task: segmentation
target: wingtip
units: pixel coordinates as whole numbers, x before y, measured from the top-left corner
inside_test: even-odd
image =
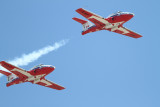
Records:
[[[139,38],[143,37],[143,36],[137,33],[137,38]]]
[[[56,90],[64,90],[66,88],[62,87],[58,89]]]
[[[64,87],[60,90],[64,90],[65,88]]]
[[[74,20],[77,18],[75,17],[71,18]]]
[[[6,62],[4,61],[0,61],[0,65],[2,65],[2,63]]]
[[[79,8],[75,10],[83,9],[84,8]]]
[[[4,63],[8,63],[5,61],[0,61],[0,64]]]
[[[79,8],[74,11],[78,12],[80,10],[85,10],[83,8]]]
[[[0,63],[4,62],[5,61],[0,61]]]

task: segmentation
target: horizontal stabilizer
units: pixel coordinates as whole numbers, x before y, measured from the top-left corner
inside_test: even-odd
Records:
[[[82,24],[88,23],[87,22],[87,21],[74,17],[75,18],[71,18],[74,20]]]
[[[4,71],[0,70],[0,73],[5,74],[3,75],[9,76],[11,73]]]

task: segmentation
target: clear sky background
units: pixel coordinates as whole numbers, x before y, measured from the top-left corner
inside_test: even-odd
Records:
[[[69,42],[65,46],[61,47],[55,51],[51,52],[26,66],[20,66],[24,69],[28,70],[34,66],[42,63],[56,66],[56,70],[46,77],[47,79],[57,83],[65,87],[65,90],[59,91],[37,85],[34,85],[30,83],[25,83],[7,87],[5,85],[7,81],[5,76],[0,77],[0,107],[160,107],[160,65],[159,67],[160,59],[160,53],[159,48],[160,44],[159,23],[160,16],[159,12],[160,8],[159,6],[160,2],[157,0],[81,0],[0,0],[0,60],[4,60],[7,61],[12,60],[16,57],[20,57],[24,54],[28,54],[34,51],[68,38]],[[117,11],[131,12],[136,15],[131,20],[124,24],[124,26],[139,33],[144,37],[136,39],[107,31],[101,31],[88,34],[84,36],[81,35],[82,27],[79,23],[75,22],[71,17],[86,19],[74,11],[79,8],[84,8],[93,12],[101,16],[105,17]]]

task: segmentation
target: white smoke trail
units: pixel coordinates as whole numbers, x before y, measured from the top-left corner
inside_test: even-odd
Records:
[[[62,40],[62,41],[54,43],[53,45],[50,45],[36,51],[32,51],[34,52],[28,54],[24,54],[20,57],[16,57],[15,59],[8,61],[10,63],[16,66],[23,66],[28,65],[28,64],[37,60],[42,56],[49,53],[50,52],[51,52],[58,49],[59,48],[65,45],[69,40]],[[7,70],[2,67],[0,67],[1,70],[5,70],[5,71]],[[3,74],[0,74],[0,78],[2,75]]]

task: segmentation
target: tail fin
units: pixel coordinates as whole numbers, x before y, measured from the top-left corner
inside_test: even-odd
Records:
[[[86,21],[75,17],[73,18],[72,19],[82,24],[83,28],[83,32],[87,30],[92,26],[94,25],[88,21]]]
[[[11,75],[11,73],[4,71],[0,70],[0,74],[1,73],[7,76]]]
[[[12,81],[18,79],[18,77],[12,73],[7,72],[2,70],[0,70],[0,74],[1,73],[7,76],[8,83],[5,85],[8,87],[14,84],[12,83],[14,82],[15,84],[15,81]]]

